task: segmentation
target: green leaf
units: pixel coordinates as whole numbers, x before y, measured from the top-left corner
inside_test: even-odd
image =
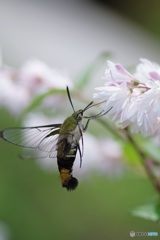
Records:
[[[49,96],[57,94],[66,94],[66,90],[64,89],[52,89],[47,92],[40,95],[36,96],[27,108],[25,109],[24,110],[21,115],[22,118],[28,113],[32,111],[40,105],[44,100],[46,98]]]
[[[77,79],[75,79],[75,87],[80,90],[83,90],[85,86],[89,83],[92,78],[92,76],[95,70],[100,66],[101,66],[104,61],[105,60],[111,56],[111,53],[107,52],[104,52],[98,56],[83,72],[79,75]]]
[[[148,204],[146,205],[140,206],[133,210],[131,212],[132,215],[138,217],[148,220],[153,221],[158,221],[160,218],[160,216],[158,212],[157,213],[156,204],[154,203],[150,204]]]

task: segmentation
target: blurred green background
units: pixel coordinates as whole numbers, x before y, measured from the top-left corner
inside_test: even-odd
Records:
[[[103,240],[107,239],[112,240],[119,239],[128,240],[130,231],[140,232],[159,231],[160,227],[157,222],[153,222],[138,218],[132,216],[130,212],[135,208],[151,201],[157,194],[155,190],[148,179],[132,172],[126,173],[120,177],[112,178],[96,173],[81,181],[76,191],[68,192],[62,188],[59,178],[58,170],[53,173],[46,172],[34,161],[23,161],[18,158],[21,149],[17,147],[0,140],[0,233],[1,231],[1,221],[7,228],[2,240],[41,240],[82,239]],[[60,24],[59,32],[55,27],[60,21],[53,22],[50,14],[48,18],[49,23],[53,24],[53,28],[46,27],[46,17],[42,24],[36,25],[34,21],[31,24],[24,14],[25,8],[21,12],[22,1],[15,1],[15,5],[11,6],[10,1],[1,10],[1,17],[6,12],[3,18],[4,22],[0,20],[2,49],[3,57],[6,63],[12,66],[19,66],[26,59],[33,56],[40,58],[53,65],[57,66],[70,68],[73,75],[86,66],[103,50],[111,50],[121,58],[129,65],[135,63],[135,59],[144,55],[148,57],[156,56],[160,63],[160,58],[154,44],[143,46],[147,39],[143,39],[140,45],[134,46],[135,42],[132,35],[125,35],[124,30],[116,38],[113,31],[118,32],[119,26],[117,26],[118,22],[115,17],[115,25],[106,28],[107,21],[104,16],[108,14],[108,6],[123,16],[127,16],[126,22],[130,19],[140,27],[144,26],[151,34],[155,34],[157,47],[159,48],[160,27],[159,29],[160,18],[159,9],[160,5],[159,1],[123,1],[101,1],[100,5],[97,1],[86,1],[91,9],[96,4],[98,14],[100,9],[103,8],[102,15],[97,15],[94,11],[93,18],[98,20],[98,16],[101,16],[105,23],[99,26],[97,22],[92,25],[92,18],[90,21],[91,25],[82,20],[90,19],[88,14],[84,19],[84,14],[87,8],[81,9],[80,13],[82,24],[82,29],[73,25],[78,17],[74,16],[72,22],[73,42],[69,43],[67,27],[63,29],[64,37],[60,35],[62,26],[67,20],[61,11],[55,13],[63,20]],[[0,112],[0,129],[13,126],[17,124],[12,115],[1,109]],[[43,14],[37,10],[37,12],[26,12],[26,15],[40,21]],[[132,31],[132,27],[126,27],[126,32]],[[38,8],[37,1],[34,1],[34,8]],[[16,14],[17,20],[12,15],[12,10]],[[44,6],[45,14],[49,12],[52,8],[47,11]],[[87,34],[93,29],[93,30],[86,40]],[[107,42],[110,37],[113,44]],[[119,39],[124,35],[124,41]],[[98,31],[102,27],[102,34]],[[88,29],[83,31],[87,24]],[[73,16],[75,11],[70,11]],[[138,34],[135,34],[135,38],[138,38]],[[54,42],[57,36],[58,42]],[[77,41],[76,36],[81,40]],[[131,52],[128,55],[128,48]],[[151,239],[158,239],[156,236]],[[31,9],[31,0],[29,6]],[[109,21],[113,22],[113,18]],[[152,56],[152,48],[154,48]],[[95,85],[97,86],[99,79]],[[46,6],[45,2],[41,1]]]

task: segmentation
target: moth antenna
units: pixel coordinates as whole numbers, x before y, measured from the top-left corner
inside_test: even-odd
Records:
[[[106,111],[104,111],[104,110],[99,113],[99,114],[88,117],[89,116],[84,116],[84,118],[89,119],[96,119],[105,115],[114,107],[112,107]]]
[[[68,85],[66,88],[68,97],[73,110],[75,113],[75,110],[72,102],[70,93]]]
[[[93,101],[88,104],[83,111],[85,111],[91,108],[92,107],[96,106],[107,101],[108,100],[103,100],[105,101],[102,101],[98,103],[93,104]]]
[[[83,110],[83,112],[84,112],[91,107],[92,107],[93,101],[89,103]]]

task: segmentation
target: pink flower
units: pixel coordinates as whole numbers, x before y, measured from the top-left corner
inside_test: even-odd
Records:
[[[106,111],[112,108],[107,114],[106,117],[111,117],[113,121],[119,120],[120,124],[124,124],[123,127],[125,127],[127,123],[128,126],[128,120],[126,117],[126,113],[130,107],[132,102],[133,102],[131,98],[132,93],[131,91],[132,83],[133,85],[134,76],[132,75],[119,64],[114,64],[110,62],[108,62],[108,67],[105,73],[105,77],[104,78],[108,81],[106,81],[104,86],[102,87],[96,88],[97,92],[97,93],[94,94],[94,98],[105,100],[107,100],[106,102],[101,104],[102,109]]]
[[[69,77],[65,72],[59,71],[58,70],[54,68],[50,68],[47,64],[37,59],[33,59],[26,62],[22,67],[19,72],[19,83],[26,87],[32,94],[38,94],[43,93],[50,90],[54,88],[65,88],[66,86],[67,85],[71,87],[72,83]]]
[[[24,64],[22,68],[17,70],[6,67],[0,68],[0,107],[4,107],[14,114],[17,115],[21,113],[33,100],[37,96],[41,94],[45,93],[53,89],[65,89],[67,85],[72,87],[72,83],[67,74],[65,73],[49,67],[44,63],[39,60],[30,60]],[[45,99],[46,100],[42,103],[48,108],[59,105],[60,96],[50,96]]]
[[[102,109],[106,111],[112,107],[111,111],[105,116],[111,117],[113,121],[118,121],[121,127],[123,128],[127,126],[130,126],[131,131],[137,133],[142,133],[143,136],[152,136],[159,135],[160,131],[160,107],[159,109],[160,101],[160,66],[145,59],[141,59],[141,63],[137,66],[135,74],[131,74],[126,70],[119,64],[108,63],[108,67],[106,71],[105,76],[106,82],[104,86],[96,89],[98,91],[94,95],[94,97],[99,99],[106,100],[106,102],[101,104]]]
[[[29,104],[30,100],[30,96],[27,90],[22,86],[18,84],[14,78],[14,71],[13,73],[11,69],[1,69],[0,72],[0,106],[5,108],[15,115],[17,115]]]

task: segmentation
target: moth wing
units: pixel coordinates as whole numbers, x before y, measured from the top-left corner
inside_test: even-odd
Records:
[[[1,131],[0,132],[0,137],[9,142],[18,146],[37,149],[47,152],[55,151],[61,125],[62,124],[53,124],[51,125],[40,126],[32,127],[12,128],[3,129],[5,130]]]

